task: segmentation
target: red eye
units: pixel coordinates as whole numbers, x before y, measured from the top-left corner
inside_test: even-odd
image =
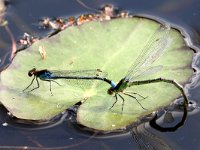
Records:
[[[29,78],[30,77],[35,74],[36,70],[36,68],[31,69],[28,73]]]
[[[28,74],[29,78],[30,77],[34,74],[33,73],[29,71]]]

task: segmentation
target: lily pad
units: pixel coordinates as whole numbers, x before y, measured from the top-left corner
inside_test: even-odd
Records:
[[[138,99],[145,109],[140,106],[137,101],[127,96],[124,97],[125,101],[124,109],[122,113],[122,100],[118,99],[117,103],[110,109],[115,100],[113,96],[106,93],[110,85],[101,81],[84,81],[76,83],[72,81],[63,80],[56,80],[61,86],[52,82],[52,96],[49,90],[49,83],[44,81],[39,80],[40,88],[30,92],[22,92],[30,84],[32,79],[27,74],[29,70],[35,67],[39,70],[43,69],[54,70],[77,70],[100,69],[108,73],[107,78],[117,82],[125,76],[129,68],[139,55],[142,49],[151,36],[161,27],[160,23],[146,18],[134,17],[132,18],[121,18],[99,22],[95,21],[83,24],[84,25],[70,27],[56,35],[47,39],[43,39],[35,43],[28,49],[17,54],[9,68],[1,73],[1,79],[0,102],[15,116],[22,119],[39,120],[47,120],[51,118],[78,102],[84,100],[77,113],[77,119],[79,123],[88,127],[99,130],[112,130],[124,127],[153,111],[169,104],[181,95],[180,91],[172,85],[168,83],[155,83],[144,85],[133,86],[125,90],[132,91],[146,97],[145,99]],[[152,79],[160,77],[174,80],[183,85],[188,82],[194,72],[191,67],[193,55],[191,48],[187,47],[183,37],[180,32],[174,29],[170,29],[170,37],[171,41],[170,45],[166,48],[165,52],[158,60],[153,63],[153,66],[163,65],[162,71],[147,77],[142,77],[138,80]],[[47,54],[42,58],[38,50],[42,46]],[[30,89],[36,86],[36,80]]]

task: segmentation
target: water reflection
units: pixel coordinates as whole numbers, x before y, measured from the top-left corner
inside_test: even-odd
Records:
[[[172,149],[168,143],[163,139],[157,135],[153,133],[146,129],[145,124],[145,123],[142,124],[136,127],[130,132],[134,140],[137,144],[139,149],[142,150],[160,150],[160,149],[164,150],[168,150]]]
[[[188,114],[193,114],[199,112],[200,108],[199,107],[195,101],[190,101],[188,107],[187,107],[184,105],[182,105],[183,101],[181,100],[176,100],[175,102],[166,109],[164,114],[158,119],[158,115],[157,112],[151,121],[139,125],[131,130],[131,132],[130,132],[134,140],[137,144],[139,149],[142,150],[160,150],[158,149],[167,150],[171,150],[172,148],[169,143],[161,137],[155,134],[148,129],[150,127],[151,127],[161,132],[174,132],[178,130],[179,128],[183,126],[186,120]],[[176,120],[175,116],[177,116],[177,112],[179,116],[181,112],[182,114],[182,116],[180,121],[174,125],[169,127],[164,127],[158,124],[157,121],[160,122],[171,124],[172,124],[177,121]]]

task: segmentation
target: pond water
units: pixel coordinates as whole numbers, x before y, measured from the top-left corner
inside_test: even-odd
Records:
[[[190,113],[184,125],[175,132],[160,132],[148,126],[146,130],[144,124],[134,128],[132,134],[128,133],[111,135],[111,134],[100,136],[83,131],[76,125],[71,116],[69,117],[58,116],[53,122],[46,125],[35,126],[30,124],[17,123],[16,121],[10,120],[5,109],[1,105],[0,112],[0,149],[20,149],[29,147],[31,149],[100,149],[124,149],[128,150],[137,149],[183,149],[200,149],[200,128],[199,123],[200,117],[200,113]],[[157,18],[161,18],[181,28],[184,28],[191,38],[192,43],[198,48],[200,43],[200,21],[200,5],[198,0],[192,0],[170,1],[165,0],[161,1],[157,0],[150,1],[146,0],[136,1],[138,0],[127,0],[122,2],[111,0],[84,0],[80,1],[74,0],[59,0],[55,1],[51,0],[45,0],[41,1],[37,0],[15,0],[7,1],[7,8],[5,17],[9,24],[9,27],[16,41],[20,39],[25,32],[37,36],[44,36],[52,31],[39,28],[38,21],[44,17],[77,16],[84,13],[93,13],[106,4],[111,4],[120,9],[128,11],[134,14],[141,14],[153,16]],[[3,69],[9,62],[9,57],[12,47],[11,39],[7,32],[4,28],[0,28],[0,68]],[[199,91],[200,89],[198,78],[194,86],[188,90],[189,98],[193,100],[198,104],[200,95]],[[198,68],[200,65],[198,60],[195,61]],[[145,146],[147,147],[142,147],[142,141]],[[154,148],[150,145],[156,145]]]

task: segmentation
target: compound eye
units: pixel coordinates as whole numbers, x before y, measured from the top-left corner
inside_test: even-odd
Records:
[[[107,94],[112,95],[113,94],[113,90],[110,88],[107,90]]]
[[[29,71],[28,74],[28,75],[30,78],[33,74],[34,73]]]
[[[31,77],[33,74],[34,76],[34,74],[36,71],[36,69],[34,68],[32,69],[28,72],[28,76]]]

